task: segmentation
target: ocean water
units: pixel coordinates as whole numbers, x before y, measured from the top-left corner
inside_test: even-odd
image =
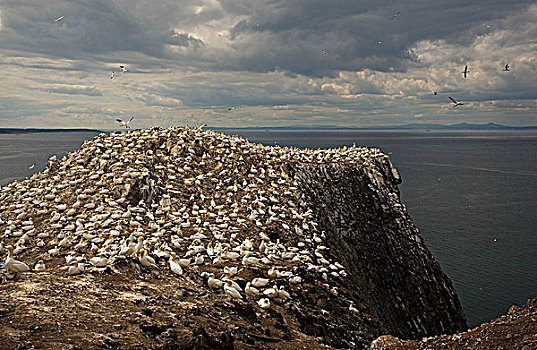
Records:
[[[470,325],[474,326],[505,313],[511,305],[524,303],[528,298],[537,297],[537,131],[306,131],[262,131],[229,130],[225,133],[238,134],[252,141],[266,144],[315,148],[338,147],[355,143],[359,146],[378,147],[388,154],[401,174],[403,182],[400,186],[402,200],[415,223],[420,229],[427,245],[454,283]],[[79,147],[84,140],[93,138],[93,133],[40,133],[35,134],[0,135],[0,186],[21,178],[43,170],[49,156],[56,154],[60,156]],[[27,168],[36,163],[33,169]]]

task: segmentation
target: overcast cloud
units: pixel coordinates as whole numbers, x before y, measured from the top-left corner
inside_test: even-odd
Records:
[[[67,127],[114,128],[117,116],[135,116],[135,128],[159,125],[207,123],[212,126],[256,126],[323,125],[359,126],[403,124],[415,122],[455,123],[463,121],[477,123],[496,122],[511,125],[537,125],[537,4],[533,1],[427,1],[286,0],[282,1],[203,0],[189,1],[87,0],[38,2],[25,0],[0,0],[0,126]],[[466,105],[453,109],[447,96],[462,100]],[[465,80],[461,73],[467,63],[471,71]],[[118,65],[126,65],[129,72],[122,73]],[[506,63],[512,68],[509,72],[501,71]]]

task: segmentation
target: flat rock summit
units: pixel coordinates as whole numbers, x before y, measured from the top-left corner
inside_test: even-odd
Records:
[[[397,186],[402,180],[387,156],[378,149],[354,147],[315,150],[267,146],[208,130],[172,127],[101,134],[61,159],[50,158],[46,169],[25,180],[16,181],[0,189],[0,254],[6,258],[0,286],[0,349],[102,349],[254,349],[259,348],[292,349],[368,348],[374,339],[387,333],[406,340],[467,330],[466,320],[452,284],[423,242],[400,199]]]

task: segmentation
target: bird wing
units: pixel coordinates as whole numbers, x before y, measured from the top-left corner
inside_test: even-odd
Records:
[[[123,65],[119,65],[120,68],[125,68],[125,66]]]
[[[117,122],[121,123],[124,122],[120,119],[116,119]]]
[[[133,120],[135,118],[132,116],[129,121],[129,122]]]
[[[457,101],[451,97],[447,97],[454,103],[457,104]]]

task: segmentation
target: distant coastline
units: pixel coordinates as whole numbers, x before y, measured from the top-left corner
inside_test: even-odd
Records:
[[[300,126],[292,126],[270,127],[263,126],[255,127],[213,127],[206,127],[217,131],[234,130],[257,130],[276,131],[283,130],[311,131],[350,130],[423,130],[427,131],[434,130],[537,130],[537,126],[510,126],[493,123],[480,124],[460,123],[448,125],[440,124],[423,124],[413,123],[413,124],[382,126],[358,127],[348,127],[332,125],[316,126],[318,125]],[[107,133],[120,130],[102,129],[104,130],[79,128],[75,129],[49,128],[0,128],[0,134],[15,134],[36,133],[59,132],[82,132]]]
[[[101,133],[101,130],[80,128],[76,129],[65,129],[57,128],[59,129],[41,128],[0,128],[0,134],[17,134],[36,133],[59,132],[88,132]]]
[[[525,126],[521,127],[513,126],[509,126],[493,123],[479,124],[461,123],[448,125],[440,124],[419,124],[415,123],[413,124],[382,126],[360,127],[348,127],[331,125],[323,126],[293,126],[271,127],[238,127],[234,128],[228,127],[216,127],[211,129],[222,130],[313,130],[393,130],[537,130],[537,126]]]

